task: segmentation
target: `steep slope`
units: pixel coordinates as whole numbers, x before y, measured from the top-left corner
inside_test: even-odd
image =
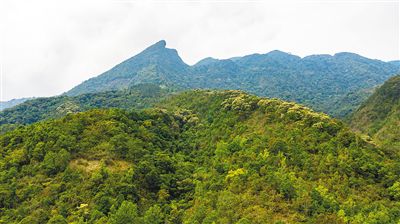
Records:
[[[133,84],[144,83],[150,83],[179,86],[183,88],[228,89],[244,90],[260,96],[276,97],[282,99],[297,102],[311,107],[316,110],[325,112],[336,117],[344,117],[353,111],[359,104],[369,96],[368,91],[377,85],[381,84],[387,79],[400,71],[400,66],[396,63],[369,59],[352,53],[338,53],[333,56],[327,55],[313,55],[302,58],[280,51],[273,51],[266,54],[254,54],[246,56],[222,60],[211,58],[205,58],[193,66],[186,65],[177,54],[176,50],[165,48],[166,42],[160,41],[137,55],[125,61],[99,76],[86,81],[69,91],[66,95],[72,95],[116,89],[124,89]]]
[[[399,154],[400,147],[400,76],[396,76],[391,78],[375,91],[373,95],[365,102],[362,105],[354,114],[351,121],[351,126],[355,129],[361,132],[369,135],[378,143],[388,148],[396,149]]]
[[[181,59],[175,49],[170,49],[166,48],[166,42],[161,40],[137,55],[123,62],[97,77],[90,79],[75,87],[66,93],[66,95],[73,96],[85,93],[89,93],[116,90],[126,89],[130,86],[142,83],[164,84],[165,85],[179,86],[181,81],[187,72],[188,66]]]
[[[91,93],[74,96],[60,96],[54,97],[33,99],[16,106],[0,112],[0,133],[11,129],[21,125],[29,124],[43,120],[62,117],[70,113],[75,113],[85,111],[96,108],[115,108],[132,109],[130,108],[142,109],[148,107],[161,100],[166,96],[174,91],[173,89],[162,88],[157,85],[151,84],[141,84],[132,86],[126,90]]]
[[[125,112],[121,110],[96,110],[75,114],[70,114],[61,119],[41,122],[0,135],[0,221],[6,223],[64,223],[68,222],[83,223],[263,223],[267,220],[272,223],[395,223],[399,221],[398,202],[400,189],[399,174],[400,163],[388,159],[384,152],[365,142],[350,131],[340,122],[296,104],[273,99],[260,98],[237,91],[192,91],[172,96],[159,104],[160,108],[137,112]]]

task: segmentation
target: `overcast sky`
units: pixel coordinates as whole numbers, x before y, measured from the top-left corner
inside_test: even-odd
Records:
[[[205,57],[226,58],[254,53],[264,53],[277,49],[301,56],[313,54],[331,54],[344,51],[354,52],[372,58],[386,61],[399,59],[399,1],[348,1],[344,0],[312,1],[240,1],[142,1],[82,1],[0,0],[0,58],[2,79],[0,100],[8,100],[22,97],[58,95],[87,79],[96,76],[122,61],[138,53],[145,48],[161,39],[166,39],[168,48],[175,48],[186,63],[193,64]]]

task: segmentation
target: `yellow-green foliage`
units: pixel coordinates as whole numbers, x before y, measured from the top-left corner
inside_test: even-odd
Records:
[[[400,166],[398,158],[387,157],[382,150],[369,144],[353,133],[340,122],[296,104],[273,99],[260,98],[238,91],[191,91],[172,96],[154,108],[143,111],[97,110],[67,115],[61,119],[41,122],[0,135],[0,222],[7,223],[241,223],[394,223],[399,222],[399,180]]]
[[[359,132],[369,135],[375,142],[393,153],[397,154],[400,149],[400,80],[400,76],[394,76],[387,81],[380,87],[375,92],[352,116],[350,124],[352,128]]]

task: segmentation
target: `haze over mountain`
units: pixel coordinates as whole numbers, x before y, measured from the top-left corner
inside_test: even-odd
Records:
[[[7,101],[0,101],[0,111],[4,110],[5,109],[13,107],[26,101],[31,99],[33,98],[20,98],[18,99],[14,99]]]
[[[153,84],[141,84],[132,86],[125,90],[115,91],[109,91],[93,93],[89,93],[76,96],[58,96],[54,97],[40,98],[29,100],[14,107],[6,109],[0,112],[0,133],[5,132],[20,126],[34,123],[39,121],[63,117],[64,116],[71,113],[75,113],[97,108],[102,108],[141,109],[149,107],[160,101],[175,90],[171,89],[161,88],[157,85]]]
[[[395,60],[394,61],[390,61],[388,62],[394,65],[399,66],[400,66],[400,60]]]
[[[344,117],[356,108],[362,101],[368,97],[369,90],[382,83],[388,78],[400,71],[400,66],[396,63],[390,63],[366,58],[356,54],[343,52],[332,55],[313,55],[302,58],[280,51],[274,51],[264,54],[255,54],[222,60],[207,58],[192,66],[185,64],[174,49],[166,48],[166,42],[162,40],[149,47],[137,55],[117,65],[108,71],[98,76],[88,80],[70,90],[65,94],[71,96],[88,93],[112,90],[125,89],[132,85],[143,83],[152,83],[161,85],[179,87],[188,89],[197,88],[236,89],[244,90],[262,96],[274,97],[297,102],[338,117]]]

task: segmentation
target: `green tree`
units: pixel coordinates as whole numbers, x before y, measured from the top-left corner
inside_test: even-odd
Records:
[[[119,208],[115,212],[114,214],[111,214],[110,221],[111,224],[138,224],[142,223],[142,221],[138,215],[137,205],[131,202],[127,201],[123,201]]]
[[[143,222],[146,224],[159,224],[164,223],[164,214],[163,214],[161,209],[160,206],[156,205],[155,205],[151,207],[145,212],[143,219]]]
[[[62,149],[58,152],[48,152],[44,158],[43,165],[48,174],[53,175],[64,170],[67,166],[70,158],[70,154],[64,149]]]

